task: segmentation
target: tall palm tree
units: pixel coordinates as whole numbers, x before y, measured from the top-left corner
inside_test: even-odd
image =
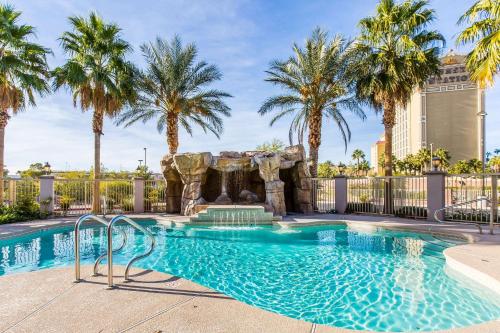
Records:
[[[466,65],[471,74],[471,79],[477,82],[481,88],[493,85],[495,75],[499,72],[500,66],[500,2],[497,0],[479,0],[471,7],[466,12],[460,19],[458,24],[465,24],[470,25],[458,35],[457,42],[461,44],[476,43],[475,47],[467,56]]]
[[[27,105],[35,105],[35,95],[44,95],[50,91],[47,81],[49,73],[46,57],[50,50],[30,41],[34,34],[34,27],[17,22],[22,12],[16,11],[11,5],[0,5],[0,204],[3,204],[4,186],[4,148],[5,128],[11,116],[25,109]]]
[[[350,157],[354,160],[356,160],[356,167],[358,173],[360,170],[360,161],[364,160],[366,156],[365,157],[365,153],[361,150],[359,149],[355,149]]]
[[[439,54],[444,42],[443,36],[436,31],[425,29],[435,18],[434,10],[426,8],[428,2],[424,0],[407,0],[401,3],[397,3],[393,0],[381,0],[377,6],[375,16],[362,19],[359,24],[361,32],[356,42],[356,46],[360,59],[357,69],[357,96],[368,101],[378,111],[383,110],[383,123],[385,130],[385,176],[392,176],[392,130],[395,124],[396,108],[405,106],[409,100],[412,93],[417,86],[422,86],[430,76],[439,74]]]
[[[166,128],[167,142],[170,154],[176,154],[179,144],[179,135],[178,130],[179,124],[186,130],[188,134],[192,135],[192,123],[200,126],[205,132],[209,131],[219,137],[223,130],[223,121],[221,116],[230,116],[230,109],[222,99],[232,96],[227,93],[214,89],[208,89],[207,86],[215,81],[220,80],[222,75],[215,65],[208,65],[205,61],[196,62],[197,50],[195,44],[189,44],[183,48],[180,37],[176,36],[170,42],[157,38],[156,42],[142,45],[141,49],[147,64],[146,72],[141,73],[137,84],[138,98],[129,110],[121,115],[117,123],[128,126],[140,120],[144,123],[153,118],[157,118],[157,128],[160,133]]]
[[[259,114],[263,115],[277,109],[277,113],[270,122],[271,126],[280,119],[291,114],[293,118],[289,131],[291,144],[294,133],[298,134],[299,143],[302,143],[303,133],[308,132],[310,170],[313,177],[317,177],[318,159],[318,153],[321,142],[321,137],[323,118],[333,121],[340,131],[346,148],[351,134],[346,118],[344,118],[343,111],[349,111],[364,120],[365,115],[354,96],[353,81],[349,69],[351,59],[350,44],[337,34],[331,41],[326,33],[318,28],[307,41],[304,49],[294,43],[293,48],[293,56],[284,61],[275,60],[271,63],[266,80],[285,89],[287,93],[268,98],[260,108]]]
[[[63,50],[69,57],[66,63],[53,71],[55,91],[64,85],[71,90],[75,108],[78,103],[82,111],[93,111],[92,127],[94,135],[94,183],[93,210],[97,213],[100,209],[99,183],[101,166],[100,157],[100,141],[103,134],[103,124],[104,116],[115,117],[125,105],[134,99],[133,79],[135,70],[133,65],[124,59],[126,54],[131,51],[131,46],[121,38],[121,29],[115,24],[108,24],[94,12],[87,18],[75,16],[68,18],[73,30],[64,32],[60,40]]]

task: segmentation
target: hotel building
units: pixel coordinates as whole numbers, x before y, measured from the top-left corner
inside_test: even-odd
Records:
[[[474,158],[482,160],[485,153],[484,148],[485,112],[484,91],[471,81],[465,66],[465,56],[457,55],[451,51],[441,59],[440,77],[431,77],[422,89],[416,89],[406,107],[398,109],[396,113],[396,124],[393,130],[393,153],[399,160],[410,154],[415,154],[422,148],[426,147],[430,149],[431,143],[434,149],[443,148],[449,151],[451,156],[451,163],[461,160],[468,160]],[[372,145],[372,165],[378,171],[378,161],[380,150],[380,140]],[[373,160],[376,154],[377,161]]]

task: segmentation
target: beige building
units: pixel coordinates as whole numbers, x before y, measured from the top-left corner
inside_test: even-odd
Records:
[[[384,168],[379,165],[380,158],[384,155],[385,149],[385,138],[383,134],[382,134],[378,141],[371,146],[370,156],[371,164],[372,169],[375,174],[382,175],[384,170]]]
[[[398,109],[396,116],[396,125],[393,130],[393,153],[399,159],[403,158],[408,154],[414,154],[424,147],[443,148],[449,151],[452,157],[451,164],[459,160],[476,158],[482,161],[484,154],[484,124],[485,120],[484,91],[471,81],[465,66],[465,56],[457,55],[451,51],[442,58],[441,78],[431,77],[423,88],[416,90],[406,108]],[[371,165],[375,166],[373,160]]]

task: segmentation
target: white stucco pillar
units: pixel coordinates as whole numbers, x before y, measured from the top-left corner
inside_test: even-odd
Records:
[[[436,221],[434,217],[435,211],[441,209],[445,207],[445,181],[446,173],[441,171],[431,171],[426,174],[427,178],[427,219],[430,221]],[[437,216],[440,220],[444,220],[444,211],[440,211]]]
[[[341,176],[335,176],[335,209],[338,214],[343,214],[346,212],[347,208],[347,177],[343,175],[339,175]]]
[[[55,198],[54,193],[54,176],[50,175],[44,175],[40,177],[40,198],[39,196],[40,206],[41,210],[49,214],[52,214],[54,207],[54,202]],[[44,204],[44,202],[49,202],[48,204]]]
[[[144,196],[145,180],[142,178],[134,178],[134,213],[144,213],[145,209],[144,208]]]

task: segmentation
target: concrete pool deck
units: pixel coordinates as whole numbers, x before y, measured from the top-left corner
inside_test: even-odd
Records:
[[[114,290],[106,290],[106,276],[90,277],[90,266],[81,267],[84,281],[74,284],[73,266],[9,275],[0,277],[0,332],[195,332],[213,332],[278,333],[282,332],[329,333],[363,332],[318,325],[278,315],[243,303],[187,280],[166,274],[152,271],[133,270],[133,282],[122,283],[123,268],[116,266],[115,281],[119,288]],[[480,234],[474,226],[455,224],[440,224],[423,221],[371,216],[343,215],[327,215],[289,217],[278,223],[283,227],[292,227],[323,224],[339,221],[353,227],[371,228],[375,227],[437,233],[468,239],[471,243],[450,248],[445,251],[448,265],[492,289],[500,283],[500,229],[495,229],[496,235]],[[62,218],[5,225],[0,225],[0,239],[58,226],[72,226],[77,218]],[[500,320],[473,326],[440,332],[471,333],[500,333]],[[152,218],[166,224],[176,221],[181,222],[186,218],[177,216],[143,214],[130,216],[134,218]]]

